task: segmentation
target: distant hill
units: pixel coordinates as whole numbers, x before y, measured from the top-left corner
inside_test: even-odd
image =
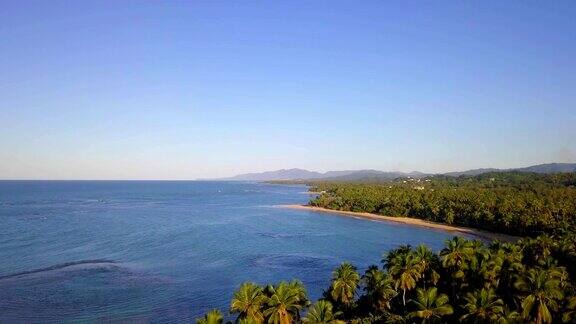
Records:
[[[515,169],[515,171],[527,172],[542,173],[557,173],[576,172],[576,163],[550,163],[548,164],[543,164],[537,165],[521,168]]]
[[[519,168],[503,169],[487,168],[467,170],[467,171],[445,173],[444,175],[451,176],[458,176],[465,175],[472,176],[490,172],[500,172],[511,171],[528,172],[548,174],[555,173],[576,172],[576,163],[550,163],[548,164],[543,164]]]
[[[498,172],[502,171],[502,169],[490,168],[482,168],[478,169],[475,169],[463,171],[456,172],[452,172],[444,173],[444,175],[449,176],[463,176],[461,175],[472,176],[479,175],[484,173],[493,172]]]
[[[329,171],[324,173],[316,172],[296,168],[294,169],[284,169],[266,172],[241,174],[233,177],[217,179],[215,180],[238,181],[264,181],[287,180],[309,180],[320,179],[330,181],[349,181],[372,180],[389,180],[401,177],[421,177],[429,175],[418,172],[405,173],[401,172],[387,172],[375,170],[356,170],[334,171]]]
[[[407,177],[420,178],[432,175],[419,172],[412,172],[408,173],[400,172],[387,172],[375,170],[358,170],[345,175],[343,175],[332,177],[325,177],[321,179],[328,181],[370,181],[387,180],[391,180],[403,177]]]
[[[218,180],[243,181],[260,181],[283,180],[292,180],[313,179],[322,178],[323,174],[322,173],[310,171],[302,169],[292,168],[294,169],[284,169],[273,171],[264,172],[258,173],[253,173],[241,174],[233,177],[221,179]]]
[[[321,179],[327,181],[367,181],[390,180],[404,177],[421,178],[433,175],[416,171],[407,173],[403,172],[388,172],[376,170],[356,170],[330,171],[323,173],[294,168],[257,173],[247,173],[228,178],[214,179],[215,180],[242,181],[264,181],[287,180],[312,180]],[[499,172],[512,171],[542,173],[553,173],[576,172],[576,163],[549,163],[520,168],[507,169],[485,168],[468,170],[464,171],[443,173],[443,175],[450,176],[473,176],[491,172]]]

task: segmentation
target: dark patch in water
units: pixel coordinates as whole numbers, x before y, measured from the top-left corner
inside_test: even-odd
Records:
[[[300,255],[266,255],[258,257],[253,261],[255,265],[263,267],[276,268],[285,268],[308,269],[322,269],[332,262],[328,258]]]
[[[0,276],[0,280],[24,276],[28,275],[58,270],[64,269],[70,267],[81,265],[105,265],[116,264],[116,262],[114,261],[103,259],[96,259],[94,260],[85,260],[75,261],[64,263],[59,264],[44,268],[37,269],[26,271],[16,273],[2,276]]]
[[[306,235],[302,234],[297,234],[279,233],[258,233],[260,236],[274,238],[294,238],[303,237]]]
[[[322,233],[277,233],[261,232],[257,233],[257,234],[264,237],[275,238],[305,238],[320,237],[324,237],[329,235],[330,234]]]

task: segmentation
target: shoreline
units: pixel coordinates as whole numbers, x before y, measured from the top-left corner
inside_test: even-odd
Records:
[[[278,207],[324,213],[331,214],[335,214],[385,222],[391,222],[427,228],[445,231],[447,232],[458,233],[474,236],[486,240],[498,240],[504,242],[515,242],[521,238],[516,236],[485,231],[483,230],[466,227],[456,226],[433,222],[415,218],[405,217],[400,217],[384,216],[370,213],[335,210],[320,207],[305,205],[279,205]]]

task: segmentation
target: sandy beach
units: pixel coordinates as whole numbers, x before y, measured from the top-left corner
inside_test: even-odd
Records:
[[[360,212],[356,212],[333,210],[319,207],[304,205],[282,205],[278,207],[294,209],[298,209],[324,213],[335,214],[367,219],[388,222],[392,222],[435,229],[474,236],[486,240],[498,240],[506,242],[514,242],[521,238],[520,237],[509,235],[489,232],[481,230],[464,227],[455,226],[432,222],[415,218],[403,217],[398,217],[384,216],[376,214]]]

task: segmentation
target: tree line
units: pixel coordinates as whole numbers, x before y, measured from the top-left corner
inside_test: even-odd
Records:
[[[361,274],[351,263],[343,263],[333,271],[329,287],[325,290],[322,298],[314,303],[309,300],[305,287],[300,281],[282,282],[272,285],[260,285],[249,282],[242,284],[234,294],[230,304],[229,313],[233,315],[237,323],[404,323],[537,323],[576,322],[576,291],[572,279],[576,273],[576,237],[572,234],[566,234],[561,237],[543,235],[536,238],[527,238],[514,243],[503,243],[495,241],[487,245],[479,241],[472,241],[457,237],[447,240],[443,249],[437,254],[423,244],[415,248],[405,245],[384,254],[380,266],[372,265]],[[215,308],[196,322],[204,324],[223,324],[223,313]]]
[[[545,175],[516,172],[499,172],[472,176],[451,177],[439,176],[420,179],[405,178],[387,182],[369,183],[313,183],[312,191],[322,192],[318,197],[310,201],[310,205],[338,210],[366,212],[390,216],[401,216],[419,218],[431,221],[472,227],[497,232],[522,236],[536,236],[542,234],[562,234],[576,227],[576,173]]]

